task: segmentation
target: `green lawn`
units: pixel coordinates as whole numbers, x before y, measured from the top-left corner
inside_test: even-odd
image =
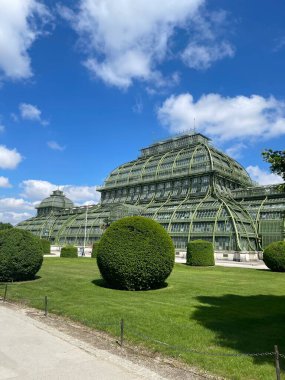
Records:
[[[190,364],[205,369],[214,374],[222,375],[231,379],[275,379],[274,357],[218,357],[187,352],[187,348],[210,353],[240,353],[273,351],[274,344],[278,344],[280,352],[285,353],[285,273],[273,273],[268,271],[234,268],[193,268],[177,263],[168,281],[168,286],[160,290],[136,292],[114,290],[104,287],[94,259],[83,258],[73,259],[45,258],[43,266],[39,274],[40,278],[34,281],[10,285],[8,291],[8,299],[30,299],[29,305],[43,308],[43,296],[47,294],[49,301],[49,311],[67,316],[89,326],[107,331],[113,334],[119,334],[119,320],[124,317],[126,328],[125,332],[127,341],[140,342],[152,349],[180,358]],[[137,333],[184,349],[173,350],[138,336]],[[285,359],[281,359],[281,367],[285,369]],[[0,286],[0,294],[3,293],[3,286]]]

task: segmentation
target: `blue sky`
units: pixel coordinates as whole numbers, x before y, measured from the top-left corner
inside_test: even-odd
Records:
[[[234,1],[178,0],[152,0],[61,0],[0,0],[0,220],[16,223],[34,214],[34,205],[59,185],[76,204],[88,204],[100,200],[95,185],[101,185],[110,171],[120,164],[136,158],[140,149],[156,141],[193,128],[195,118],[196,129],[210,137],[216,146],[238,160],[259,184],[279,183],[281,178],[269,173],[267,164],[262,161],[261,152],[264,148],[284,149],[285,119],[284,69],[285,65],[285,3],[281,0],[244,0]]]

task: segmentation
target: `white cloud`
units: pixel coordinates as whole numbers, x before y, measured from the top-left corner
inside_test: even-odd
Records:
[[[100,199],[100,193],[96,190],[96,186],[78,186],[68,185],[65,185],[61,186],[62,191],[63,190],[67,197],[69,197],[72,201],[77,202],[81,204],[83,202],[88,202],[92,201],[96,203],[98,203]]]
[[[25,212],[10,212],[12,211],[6,212],[2,212],[1,210],[0,215],[0,221],[4,223],[10,223],[13,225],[15,225],[19,223],[24,220],[28,219],[34,216],[35,215]]]
[[[19,209],[24,210],[33,211],[35,207],[34,208],[34,204],[25,200],[21,198],[0,198],[0,209],[4,211],[14,211]]]
[[[1,187],[4,188],[9,188],[13,186],[10,183],[8,178],[6,177],[0,176],[0,189]]]
[[[50,15],[46,6],[37,0],[0,0],[0,73],[9,78],[14,79],[20,79],[32,77],[31,61],[28,52],[34,42],[39,36],[41,32],[43,24],[50,20]]]
[[[38,107],[31,104],[23,103],[22,102],[19,106],[20,113],[22,118],[25,120],[37,121],[43,125],[47,125],[49,123],[45,120],[43,120],[41,116],[42,112]]]
[[[188,30],[191,23],[195,24],[199,22],[200,26],[198,33],[201,34],[202,25],[206,30],[205,20],[196,16],[201,10],[206,0],[164,0],[163,5],[160,0],[149,1],[141,0],[80,0],[79,9],[76,13],[65,7],[59,7],[60,14],[69,21],[80,37],[81,44],[87,54],[87,58],[84,63],[94,76],[102,79],[105,83],[123,88],[129,87],[134,80],[150,81],[154,84],[162,85],[166,82],[157,68],[162,61],[168,58],[169,46],[178,28]],[[217,51],[218,47],[212,55],[212,61],[215,54],[215,60],[219,56],[225,55],[225,46],[222,53]],[[212,24],[208,22],[206,27],[210,30]]]
[[[173,95],[165,100],[161,107],[156,111],[160,122],[172,132],[177,133],[192,129],[194,117],[198,131],[207,135],[223,141],[235,139],[243,140],[256,137],[265,139],[279,136],[285,134],[285,101],[280,101],[273,97],[265,98],[261,96],[255,95],[248,97],[244,96],[228,97],[224,97],[218,94],[210,94],[204,95],[195,102],[191,93],[185,93],[177,96]]]
[[[242,150],[248,147],[243,143],[238,143],[226,149],[226,153],[233,158],[236,159],[240,158],[242,155]]]
[[[0,222],[8,222],[12,224],[16,224],[23,220],[27,219],[35,215],[35,207],[34,203],[25,200],[21,198],[0,198]]]
[[[1,125],[0,123],[0,133],[4,132],[5,130],[5,129],[4,125]]]
[[[63,191],[67,197],[71,199],[74,202],[81,204],[84,202],[93,202],[97,203],[100,199],[100,193],[96,190],[96,186],[86,186],[64,185],[60,185],[58,186],[47,181],[39,180],[24,180],[21,184],[23,191],[21,195],[25,198],[36,200],[41,200],[47,197],[51,194],[53,190],[59,189]]]
[[[21,183],[21,187],[23,191],[19,198],[0,198],[0,221],[16,224],[23,220],[33,217],[36,213],[35,207],[45,198],[51,194],[53,190],[60,188],[65,194],[69,198],[77,205],[92,205],[97,203],[100,199],[100,193],[96,191],[96,186],[83,186],[65,185],[57,186],[47,181],[37,180],[26,180]]]
[[[49,148],[53,150],[64,151],[66,147],[64,146],[62,146],[55,141],[48,141],[47,144]]]
[[[0,145],[0,168],[5,169],[12,169],[16,168],[23,158],[20,153],[18,153],[16,149],[9,149],[5,146],[4,145]]]
[[[59,187],[47,181],[41,180],[26,180],[21,183],[20,187],[23,188],[23,193],[20,195],[24,197],[24,198],[28,198],[34,200],[42,200],[42,199],[47,197],[51,194],[53,190],[55,190]]]
[[[204,70],[209,68],[213,63],[226,57],[234,57],[234,50],[232,46],[227,42],[223,41],[222,43],[217,43],[213,45],[204,44],[200,44],[196,42],[190,42],[189,44],[182,54],[183,61],[188,67],[193,68],[197,70]]]
[[[258,166],[248,166],[246,169],[254,181],[261,185],[268,185],[284,183],[282,177],[272,173],[269,173]]]
[[[132,108],[132,110],[134,113],[141,114],[143,111],[144,106],[142,100],[140,96],[139,96],[135,98],[135,103]]]

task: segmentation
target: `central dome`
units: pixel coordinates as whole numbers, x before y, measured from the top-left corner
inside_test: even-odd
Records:
[[[64,195],[63,191],[59,190],[54,190],[51,195],[43,200],[36,208],[38,211],[38,215],[45,215],[53,211],[58,211],[64,209],[69,209],[74,207],[74,206],[73,202]]]
[[[141,156],[137,159],[122,165],[112,171],[109,177],[107,178],[103,187],[107,188],[112,187],[119,187],[141,182],[164,181],[169,177],[174,178],[189,176],[197,176],[211,172],[226,178],[230,178],[232,182],[236,182],[234,187],[248,187],[253,185],[252,181],[246,171],[240,164],[230,157],[222,152],[216,149],[209,143],[209,139],[205,136],[199,133],[192,133],[159,142],[141,150]]]

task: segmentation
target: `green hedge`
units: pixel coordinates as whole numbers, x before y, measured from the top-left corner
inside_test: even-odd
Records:
[[[68,245],[61,248],[61,250],[60,257],[69,258],[78,258],[77,247],[70,245]]]
[[[7,281],[12,280],[16,281],[29,280],[33,279],[41,267],[43,260],[43,254],[39,238],[27,231],[15,228],[11,228],[1,232],[0,237],[0,281]]]
[[[13,225],[9,224],[11,223],[6,223],[0,222],[0,231],[9,229],[13,228]]]
[[[152,289],[161,287],[173,269],[174,261],[174,246],[170,237],[162,226],[156,222],[148,218],[137,216],[132,217],[126,217],[111,224],[100,239],[97,249],[97,263],[102,276],[112,287],[121,289],[134,290]]]
[[[193,240],[188,243],[187,248],[187,254],[186,263],[187,265],[196,266],[214,266],[215,264],[213,245],[213,244],[207,241],[203,240]]]
[[[97,253],[98,245],[99,241],[97,241],[93,243],[92,247],[91,258],[95,258],[97,257]]]
[[[40,243],[42,248],[43,254],[50,254],[51,244],[49,240],[45,239],[40,239]]]
[[[265,248],[263,254],[263,260],[267,267],[273,271],[278,272],[285,272],[285,241],[280,241],[272,243]]]

